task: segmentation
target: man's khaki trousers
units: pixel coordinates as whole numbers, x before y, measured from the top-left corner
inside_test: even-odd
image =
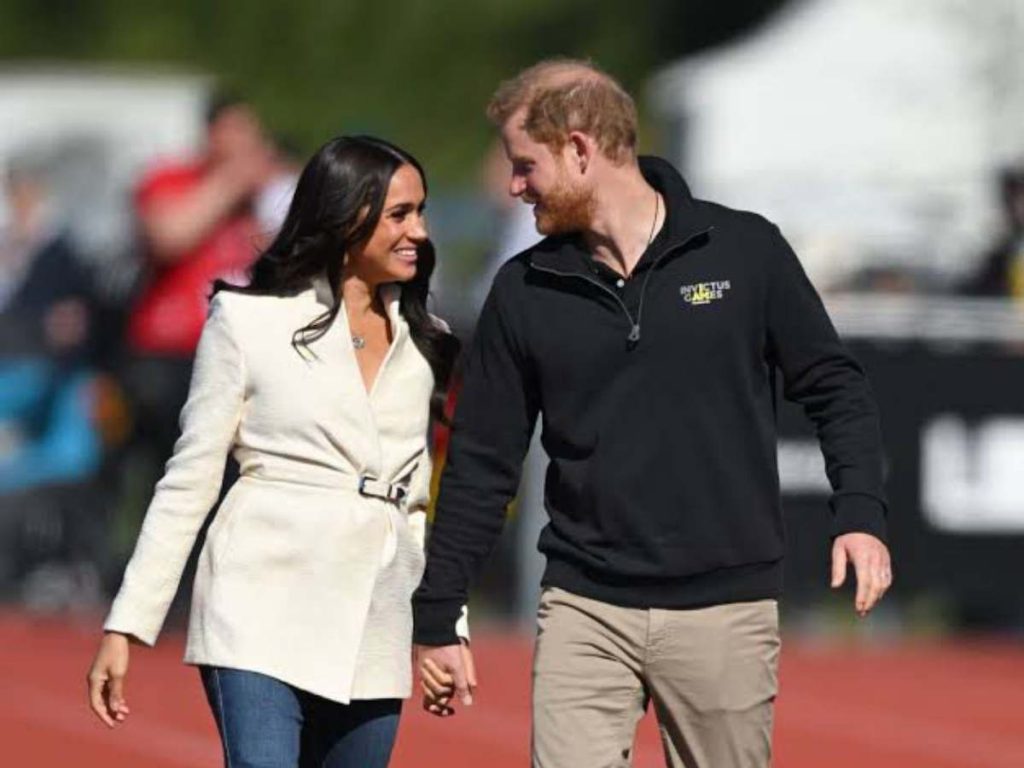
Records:
[[[541,595],[533,673],[533,768],[624,768],[630,766],[636,727],[650,700],[654,704],[668,765],[672,768],[765,768],[770,764],[772,723],[780,643],[776,600],[729,604],[690,610],[626,609],[549,587]]]

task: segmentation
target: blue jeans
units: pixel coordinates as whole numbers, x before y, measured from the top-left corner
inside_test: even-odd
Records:
[[[347,705],[325,699],[296,688],[269,676],[250,671],[204,666],[199,671],[222,741],[226,768],[384,768],[388,763],[396,736],[401,706],[401,699],[387,699],[354,701]]]

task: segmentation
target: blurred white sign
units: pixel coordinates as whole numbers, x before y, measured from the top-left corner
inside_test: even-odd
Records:
[[[921,496],[925,519],[938,530],[959,533],[1024,533],[1024,418],[1011,416],[989,418],[969,426],[961,416],[947,414],[936,417],[924,426],[921,440]]]
[[[813,438],[803,439],[783,438],[778,441],[777,455],[778,469],[781,492],[789,494],[831,494],[831,488],[825,470],[824,458],[817,440]]]

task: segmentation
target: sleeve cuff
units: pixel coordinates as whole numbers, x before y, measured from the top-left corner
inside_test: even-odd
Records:
[[[155,646],[159,633],[159,627],[155,630],[148,628],[143,629],[133,625],[129,622],[118,620],[118,618],[112,616],[104,622],[103,629],[104,632],[115,632],[133,637],[143,644],[149,647]]]
[[[834,496],[831,502],[833,514],[832,539],[851,532],[866,533],[874,536],[883,542],[887,541],[886,507],[883,501],[873,496],[859,493]]]
[[[466,608],[460,604],[437,603],[428,605],[414,605],[414,626],[413,639],[416,644],[435,647],[458,644],[462,629],[466,631],[464,636],[468,639],[468,623],[466,619]]]
[[[455,632],[459,639],[468,643],[471,639],[470,634],[468,616],[468,606],[462,605],[461,612],[455,626]]]
[[[160,634],[166,613],[149,603],[141,603],[133,598],[135,593],[123,584],[114,600],[103,624],[103,630],[132,636],[145,645],[151,647],[155,645]]]

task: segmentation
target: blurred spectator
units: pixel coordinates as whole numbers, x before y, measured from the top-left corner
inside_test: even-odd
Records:
[[[1000,176],[1000,189],[1006,228],[996,244],[983,259],[979,271],[968,280],[964,287],[964,292],[972,295],[1009,297],[1024,301],[1024,165],[1005,169]]]
[[[18,356],[44,356],[65,361],[86,357],[89,353],[91,278],[65,230],[60,226],[49,187],[46,160],[41,155],[18,158],[10,163],[5,186],[11,221],[0,239],[0,354],[5,360]]]
[[[252,108],[234,96],[216,95],[208,107],[206,144],[202,156],[181,162],[163,163],[147,172],[136,189],[135,202],[146,251],[146,279],[128,320],[127,346],[130,359],[125,382],[135,407],[137,448],[141,443],[159,463],[168,457],[178,433],[177,417],[187,395],[193,354],[205,319],[210,285],[216,278],[238,283],[255,257],[262,228],[254,210],[261,191],[281,176],[281,162]]]
[[[19,597],[44,608],[57,606],[98,596],[94,562],[100,527],[88,507],[88,493],[82,494],[100,463],[100,447],[91,414],[93,311],[92,278],[62,224],[50,190],[51,169],[45,154],[31,153],[15,158],[7,169],[5,189],[10,215],[9,225],[0,235],[0,590],[20,589]]]

